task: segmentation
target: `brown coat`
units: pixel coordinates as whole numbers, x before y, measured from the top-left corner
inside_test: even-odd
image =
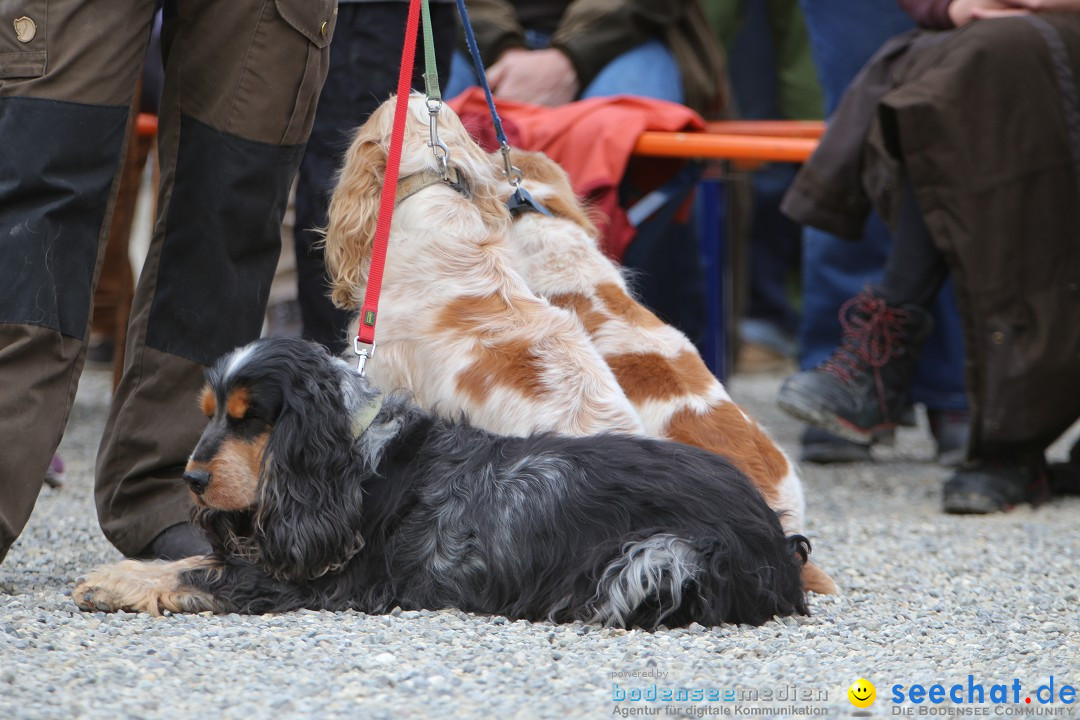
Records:
[[[902,171],[910,177],[934,240],[950,264],[965,325],[968,389],[975,415],[974,438],[976,453],[983,443],[1047,445],[1080,416],[1080,70],[1080,14],[1058,14],[978,22],[947,32],[916,31],[892,39],[866,66],[841,104],[817,152],[803,169],[782,207],[795,220],[847,237],[858,237],[872,205],[887,218],[894,217]]]

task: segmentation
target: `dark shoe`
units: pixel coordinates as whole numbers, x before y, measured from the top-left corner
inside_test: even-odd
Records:
[[[1051,464],[1049,469],[1051,493],[1055,495],[1080,495],[1080,439],[1072,447],[1069,460],[1064,462]]]
[[[959,514],[984,514],[1006,511],[1023,502],[1040,503],[1048,497],[1049,490],[1045,466],[1039,463],[1000,463],[982,462],[958,470],[945,482],[943,490],[943,508],[946,513]]]
[[[742,342],[739,347],[735,362],[735,372],[742,374],[786,374],[797,370],[797,366],[793,358],[779,353],[767,346],[746,342]]]
[[[290,299],[271,304],[267,309],[264,326],[265,330],[264,335],[268,337],[300,337],[302,333],[302,322],[300,304],[296,299]]]
[[[965,460],[970,432],[970,414],[966,411],[951,411],[933,410],[928,412],[928,418],[931,432],[936,442],[937,448],[937,462],[943,466],[952,467],[957,467]]]
[[[798,370],[796,359],[798,352],[798,343],[794,336],[788,333],[776,322],[760,318],[747,317],[740,321],[738,327],[739,342],[737,348],[735,363],[736,373],[780,373],[789,374]]]
[[[114,361],[116,348],[115,338],[110,337],[98,337],[96,336],[91,338],[87,351],[85,362],[88,369],[112,369]]]
[[[872,462],[869,446],[852,442],[820,428],[809,426],[804,431],[801,441],[802,445],[801,461],[822,464],[865,462]]]
[[[184,522],[173,525],[162,532],[139,554],[139,558],[144,559],[178,560],[186,557],[208,555],[213,551],[210,544],[200,532],[188,523]]]
[[[930,332],[933,320],[926,311],[916,305],[892,306],[869,289],[844,304],[839,312],[844,334],[840,346],[830,358],[816,368],[793,375],[784,382],[778,396],[779,407],[796,418],[856,443],[867,445],[891,435],[904,414],[908,389],[920,350]]]

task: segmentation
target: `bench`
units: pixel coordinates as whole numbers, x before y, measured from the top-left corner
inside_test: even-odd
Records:
[[[721,161],[727,168],[738,171],[751,171],[768,162],[803,163],[814,151],[824,130],[824,123],[819,121],[750,121],[733,120],[709,122],[704,132],[666,132],[646,131],[639,136],[634,151],[635,156]],[[734,329],[730,252],[724,237],[725,206],[721,175],[706,175],[699,183],[698,190],[701,201],[699,239],[706,280],[706,328],[701,343],[704,360],[713,373],[725,381],[730,369],[733,346],[729,338]]]

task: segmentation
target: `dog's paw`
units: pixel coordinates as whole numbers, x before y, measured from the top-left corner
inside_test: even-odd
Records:
[[[176,562],[148,562],[128,560],[98,568],[79,580],[72,592],[72,599],[79,608],[86,611],[114,612],[119,610],[148,613],[156,616],[167,610],[173,612],[200,612],[215,609],[212,598],[209,594],[184,585],[180,582],[180,574],[185,571],[207,566],[210,558],[187,558]]]
[[[822,594],[837,594],[839,591],[837,586],[833,579],[819,567],[812,562],[806,562],[802,569],[802,579],[805,590]]]
[[[80,578],[72,592],[72,600],[82,611],[96,611],[111,612],[133,609],[124,606],[122,596],[114,591],[114,588],[110,587],[108,577],[99,571],[95,571],[85,578]],[[106,567],[100,570],[105,571]]]

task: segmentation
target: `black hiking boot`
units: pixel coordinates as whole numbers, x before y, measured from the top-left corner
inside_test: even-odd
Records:
[[[873,461],[869,445],[853,442],[822,429],[812,426],[807,426],[801,437],[802,449],[800,459],[805,462],[823,464],[869,462]]]
[[[839,311],[843,334],[840,346],[829,359],[814,369],[801,372],[786,379],[778,394],[778,406],[795,418],[849,440],[865,445],[891,437],[906,408],[908,389],[920,350],[932,328],[932,319],[926,311],[915,305],[893,306],[868,288],[844,304]]]
[[[958,467],[965,461],[970,434],[970,412],[964,411],[928,410],[928,418],[930,429],[935,441],[937,450],[936,455],[938,464],[948,467]]]
[[[137,556],[138,559],[163,560],[173,561],[193,556],[202,556],[211,554],[213,550],[201,530],[186,522],[171,525],[155,537],[153,541]]]
[[[1008,460],[982,461],[963,466],[945,481],[943,489],[943,508],[946,513],[957,514],[986,514],[1006,511],[1024,502],[1039,505],[1050,496],[1047,468],[1041,456],[1023,459],[1015,458]]]

